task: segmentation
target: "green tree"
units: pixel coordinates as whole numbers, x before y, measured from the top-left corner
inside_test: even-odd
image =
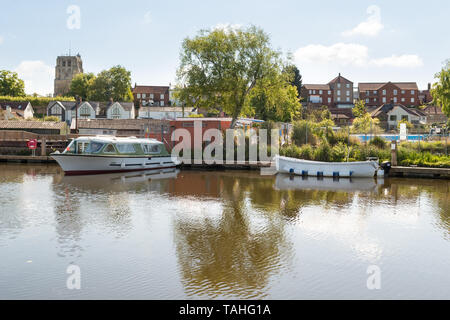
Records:
[[[375,134],[380,132],[381,130],[379,127],[379,119],[377,118],[372,118],[372,116],[367,112],[360,116],[355,118],[352,125],[352,131],[355,133],[362,133],[364,134],[373,133]]]
[[[431,93],[433,97],[433,102],[442,107],[443,112],[450,118],[450,60],[447,60],[445,65],[440,72],[435,75],[439,82],[434,83],[432,90],[431,88]]]
[[[289,64],[284,70],[285,73],[288,73],[289,77],[289,81],[291,85],[296,87],[298,95],[297,94],[298,99],[300,96],[302,84],[302,77],[298,68],[293,64]]]
[[[301,118],[301,109],[302,107],[298,98],[298,93],[296,87],[291,85],[284,77],[279,76],[273,78],[261,79],[255,87],[250,93],[249,97],[246,101],[245,109],[250,112],[258,118],[266,121],[270,120],[284,122],[289,122]]]
[[[12,71],[4,70],[0,70],[0,96],[25,97],[24,81],[19,78],[17,73]]]
[[[399,130],[401,123],[405,123],[407,128],[407,129],[411,129],[413,128],[413,124],[411,123],[407,120],[405,119],[403,119],[399,121],[398,120],[397,127]]]
[[[367,112],[366,108],[365,107],[365,101],[362,100],[358,100],[355,104],[354,108],[352,110],[353,115],[358,118],[364,116]]]
[[[113,67],[108,70],[105,70],[99,73],[96,77],[91,74],[82,80],[76,77],[74,78],[75,84],[72,82],[76,87],[82,95],[85,91],[86,98],[99,101],[107,101],[111,98],[116,101],[133,101],[133,96],[131,90],[131,72],[127,70],[123,67],[118,65]]]
[[[85,100],[91,99],[92,95],[92,89],[93,81],[94,83],[96,76],[92,73],[80,73],[82,74],[77,74],[72,80],[69,94],[73,96],[74,97],[78,96]]]
[[[177,74],[180,90],[179,98],[187,104],[195,100],[196,105],[203,108],[221,110],[232,116],[231,128],[234,128],[237,118],[242,115],[254,113],[253,106],[248,101],[251,91],[264,79],[273,79],[279,76],[282,70],[281,54],[271,48],[268,35],[261,29],[253,26],[246,29],[229,30],[223,29],[201,30],[195,38],[187,38],[183,41],[180,65]],[[269,86],[264,89],[270,90]]]

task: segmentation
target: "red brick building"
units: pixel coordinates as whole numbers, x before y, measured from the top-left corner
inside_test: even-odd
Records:
[[[136,83],[135,86],[132,90],[133,95],[135,103],[141,106],[155,106],[162,107],[170,105],[169,100],[170,102],[169,91],[169,86],[138,86]]]
[[[420,105],[419,96],[419,91],[416,82],[387,82],[383,83],[358,83],[359,99],[365,101],[367,107],[378,107],[387,103],[401,104],[407,106],[411,106],[415,107]]]
[[[353,82],[347,79],[339,74],[338,76],[326,84],[303,84],[301,91],[301,96],[306,103],[311,106],[318,106],[325,105],[330,108],[347,106],[352,107],[353,105]]]

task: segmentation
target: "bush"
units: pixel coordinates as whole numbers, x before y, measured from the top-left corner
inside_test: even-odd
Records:
[[[317,143],[317,136],[313,133],[313,129],[314,125],[311,121],[302,120],[294,123],[293,127],[292,140],[297,146],[300,146],[306,143],[314,145]]]
[[[333,147],[331,151],[331,160],[334,162],[339,162],[346,161],[347,157],[348,150],[347,145],[342,143],[339,143]]]
[[[378,136],[374,136],[370,141],[369,144],[370,145],[377,147],[381,149],[384,149],[386,146],[386,140]]]
[[[315,149],[314,154],[314,159],[317,161],[323,161],[327,162],[331,161],[332,155],[332,150],[330,146],[327,141],[322,141],[319,146]]]

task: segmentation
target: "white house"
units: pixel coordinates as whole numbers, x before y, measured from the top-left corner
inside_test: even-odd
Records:
[[[393,129],[397,128],[398,122],[405,120],[409,122],[414,125],[426,124],[427,118],[426,114],[420,110],[413,108],[409,108],[403,105],[399,104],[385,104],[372,111],[371,116],[379,119],[381,124],[385,124],[387,129]]]
[[[23,102],[25,101],[19,102],[15,101],[13,102],[0,102],[0,109],[5,111],[6,112],[5,117],[11,118],[20,117],[18,118],[28,119],[32,119],[34,115],[34,110],[32,107],[31,103],[27,101]]]
[[[133,102],[113,102],[103,103],[88,101],[83,101],[79,104],[73,101],[51,101],[47,107],[47,116],[56,116],[62,121],[64,121],[70,124],[76,116],[80,119],[95,119],[99,118],[116,119],[135,119],[135,108]]]
[[[138,119],[151,119],[166,120],[179,118],[183,117],[187,117],[193,114],[197,114],[197,111],[192,111],[192,109],[185,107],[183,112],[183,107],[139,107],[139,112]]]

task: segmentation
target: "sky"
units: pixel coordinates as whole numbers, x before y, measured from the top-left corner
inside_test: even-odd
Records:
[[[0,0],[0,69],[16,71],[25,82],[25,92],[45,95],[53,93],[56,56],[79,53],[83,61],[84,72],[98,72],[120,64],[132,72],[132,85],[167,85],[176,83],[176,71],[183,39],[195,36],[200,29],[210,29],[219,27],[236,28],[252,25],[260,27],[269,35],[274,48],[290,54],[302,75],[304,83],[327,83],[339,74],[356,83],[361,82],[410,81],[417,82],[420,89],[425,89],[450,56],[450,40],[448,23],[450,15],[450,0],[430,0],[426,1],[408,0],[371,1],[357,0],[326,1],[280,0],[275,1],[251,0],[222,0],[158,1],[130,0],[126,1],[80,0],[29,1],[21,0]]]

